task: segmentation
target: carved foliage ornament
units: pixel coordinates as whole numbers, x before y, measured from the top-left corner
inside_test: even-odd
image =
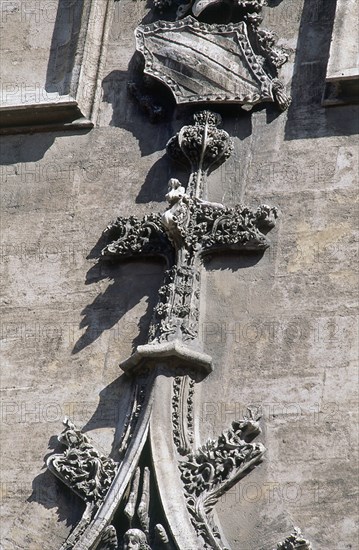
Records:
[[[211,513],[218,499],[227,491],[242,477],[261,462],[265,449],[261,443],[250,443],[260,432],[258,422],[249,419],[238,422],[233,422],[230,429],[222,433],[217,440],[210,440],[196,451],[188,454],[185,460],[181,461],[179,465],[182,474],[188,509],[197,532],[205,539],[205,547],[209,549],[225,550],[225,546],[221,539],[220,533],[213,520]]]
[[[264,205],[259,206],[256,210],[240,205],[233,207],[226,207],[222,205],[214,207],[204,202],[199,202],[188,197],[183,208],[182,216],[177,213],[176,219],[178,231],[187,249],[205,254],[221,247],[226,250],[235,249],[260,250],[269,247],[269,242],[264,233],[273,227],[278,214],[277,208]],[[174,255],[174,249],[161,220],[161,214],[144,217],[140,219],[133,216],[129,218],[119,217],[109,225],[105,232],[108,236],[112,235],[113,240],[102,250],[103,257],[116,258],[136,257],[141,255],[156,256],[162,255],[170,262]],[[148,223],[150,218],[156,217],[157,224]],[[160,251],[158,246],[160,242],[164,245]]]
[[[87,502],[97,503],[103,499],[107,492],[110,486],[115,474],[117,466],[113,460],[100,454],[93,446],[90,442],[87,436],[80,431],[75,426],[69,419],[65,418],[64,423],[65,427],[62,433],[58,437],[59,442],[63,444],[67,447],[63,453],[50,456],[47,462],[47,466],[56,476],[73,490],[80,497]]]
[[[226,131],[217,127],[221,125],[222,120],[219,114],[208,111],[202,111],[193,115],[194,121],[194,125],[185,126],[174,136],[168,142],[166,148],[167,154],[175,161],[190,166],[191,173],[187,188],[187,192],[190,197],[202,198],[204,192],[204,183],[211,169],[217,167],[227,160],[233,152],[233,144],[232,140]]]
[[[303,538],[301,532],[300,528],[295,528],[293,533],[289,536],[281,543],[278,544],[276,550],[313,550],[310,542]]]

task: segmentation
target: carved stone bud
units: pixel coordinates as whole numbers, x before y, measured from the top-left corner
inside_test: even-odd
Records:
[[[198,197],[200,196],[202,189],[201,183],[204,177],[209,173],[210,169],[221,164],[229,158],[233,151],[233,143],[229,135],[226,131],[217,128],[222,123],[221,115],[209,111],[202,111],[194,115],[195,125],[184,126],[176,136],[172,137],[167,144],[167,152],[170,157],[175,160],[185,164],[189,162],[191,167],[192,177],[190,181],[188,191]]]

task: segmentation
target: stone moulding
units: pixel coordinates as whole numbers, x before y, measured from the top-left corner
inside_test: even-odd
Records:
[[[209,24],[200,22],[188,15],[185,19],[171,23],[163,21],[144,26],[140,26],[135,30],[137,49],[144,56],[145,62],[144,72],[160,81],[170,88],[177,103],[209,102],[213,103],[228,102],[249,105],[253,105],[265,101],[275,102],[278,81],[267,74],[259,58],[255,55],[248,36],[246,23],[242,22],[225,25]]]
[[[206,375],[213,371],[211,356],[199,351],[193,349],[185,345],[179,340],[169,342],[153,343],[138,346],[134,354],[120,364],[123,371],[129,374],[133,374],[140,371],[143,366],[155,368],[161,360],[165,360],[170,357],[173,363],[181,365],[184,369],[187,365],[189,369],[200,372],[202,372]]]
[[[179,454],[184,455],[188,454],[190,452],[194,442],[193,426],[194,422],[193,407],[193,402],[195,381],[188,376],[178,376],[173,380],[172,397],[172,412],[173,438],[175,445]]]

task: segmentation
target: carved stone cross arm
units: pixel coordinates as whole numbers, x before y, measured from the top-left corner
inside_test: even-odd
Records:
[[[173,248],[162,225],[160,214],[150,214],[145,216],[142,220],[134,216],[127,218],[119,217],[106,227],[104,234],[110,243],[103,250],[101,255],[105,258],[111,258],[115,260],[123,260],[134,257],[160,257],[164,258],[168,266],[174,262]]]

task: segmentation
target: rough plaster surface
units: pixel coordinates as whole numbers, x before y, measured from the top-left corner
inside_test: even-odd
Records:
[[[358,38],[358,30],[355,22],[356,18],[351,16],[358,8],[358,4],[356,0],[351,0],[347,1],[339,0],[337,3],[337,9],[332,41],[333,45],[330,52],[330,56],[328,65],[327,78],[329,79],[358,78],[359,53]]]
[[[358,164],[356,126],[358,110],[352,106],[324,109],[321,104],[335,2],[289,0],[267,9],[267,26],[277,32],[283,45],[291,48],[290,61],[281,73],[294,99],[288,112],[280,115],[271,107],[246,114],[237,108],[223,111],[224,127],[235,139],[235,156],[210,178],[210,198],[232,204],[242,201],[252,206],[262,203],[279,206],[282,218],[270,235],[272,247],[257,259],[225,257],[209,260],[204,268],[201,331],[205,351],[214,357],[214,372],[202,383],[197,400],[200,412],[196,427],[203,440],[218,434],[233,420],[244,415],[248,405],[262,414],[262,440],[267,449],[266,461],[220,501],[217,509],[232,550],[270,550],[298,524],[316,550],[343,550],[357,548],[354,473],[356,446],[356,291],[357,284],[355,232],[357,228],[356,193]],[[173,168],[164,157],[165,142],[188,120],[191,110],[179,110],[159,125],[151,125],[126,93],[127,68],[134,51],[133,30],[147,13],[143,2],[117,3],[106,64],[103,68],[103,98],[97,127],[90,132],[24,135],[2,138],[2,344],[2,478],[1,485],[2,517],[1,541],[4,549],[49,550],[59,547],[81,513],[81,504],[46,471],[43,458],[56,447],[55,435],[61,431],[61,420],[66,415],[90,433],[97,447],[111,453],[120,434],[114,432],[126,398],[127,383],[116,365],[130,354],[134,345],[145,342],[150,313],[161,281],[162,265],[150,262],[134,262],[118,267],[98,267],[95,258],[102,230],[115,215],[138,215],[164,209],[163,195]]]
[[[1,74],[1,103],[8,105],[15,104],[37,103],[51,99],[48,95],[49,89],[46,91],[49,52],[51,46],[57,11],[57,2],[40,2],[36,0],[16,1],[9,1],[1,0],[0,5],[0,18],[1,42],[0,54],[2,67]],[[63,45],[67,39],[63,37]]]

